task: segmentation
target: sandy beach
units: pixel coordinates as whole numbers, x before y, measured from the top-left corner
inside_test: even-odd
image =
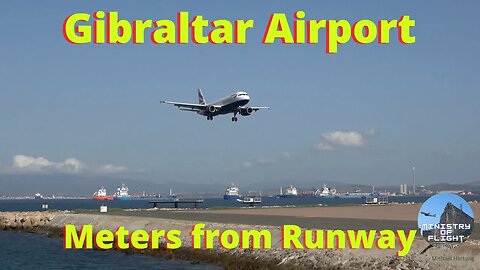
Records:
[[[259,208],[242,208],[215,210],[208,210],[208,213],[213,214],[241,214],[256,215],[279,216],[301,217],[305,218],[314,217],[343,218],[360,219],[387,220],[417,221],[418,214],[422,204],[391,204],[389,205],[370,205],[348,206],[305,207]],[[475,217],[480,217],[480,204],[476,203],[472,203],[471,205]],[[480,223],[479,218],[474,223]]]

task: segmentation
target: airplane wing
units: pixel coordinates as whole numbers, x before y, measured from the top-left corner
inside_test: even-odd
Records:
[[[185,103],[176,102],[166,101],[160,101],[161,103],[170,104],[171,104],[177,107],[181,110],[192,111],[202,111],[206,109],[207,107],[207,105],[203,104]]]
[[[261,109],[270,109],[270,107],[249,107],[255,111],[257,111]]]
[[[270,109],[270,107],[252,107],[242,106],[244,107],[239,107],[235,110],[234,114],[236,114],[237,112],[238,113],[243,116],[248,116],[252,114],[252,113],[262,109]],[[235,115],[234,116],[232,121],[236,121],[236,119]]]

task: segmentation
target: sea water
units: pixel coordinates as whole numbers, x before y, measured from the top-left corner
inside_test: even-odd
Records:
[[[121,201],[114,200],[112,201],[97,201],[90,199],[45,199],[5,200],[0,199],[0,211],[40,211],[44,203],[48,204],[49,209],[58,210],[99,209],[101,205],[105,205],[110,209],[114,208],[121,209],[129,209],[150,208],[153,206],[146,201],[137,200]],[[344,205],[357,205],[365,203],[365,198],[316,198],[312,196],[300,196],[291,198],[276,198],[266,197],[262,198],[262,202],[261,206],[267,207],[296,206],[329,205],[327,206]],[[247,205],[231,200],[223,200],[223,198],[206,198],[200,206],[202,208],[244,207]],[[413,197],[389,197],[390,202],[402,203],[409,202],[422,203],[429,197],[423,197],[419,196]],[[466,201],[480,200],[480,196],[465,196]],[[194,204],[179,204],[180,207],[192,208]],[[159,205],[159,207],[173,207],[173,203]]]
[[[62,238],[50,237],[46,235],[11,231],[0,231],[0,269],[90,269],[167,269],[221,269],[220,267],[213,265],[182,260],[171,260],[147,255],[137,254],[128,254],[115,250],[104,251],[94,250],[67,250],[63,249]]]

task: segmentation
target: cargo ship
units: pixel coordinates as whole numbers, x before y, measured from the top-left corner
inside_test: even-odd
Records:
[[[114,193],[113,198],[115,200],[131,200],[131,196],[128,193],[129,189],[128,188],[125,184],[122,183],[121,187],[118,187],[116,192]]]
[[[354,192],[348,192],[339,194],[338,193],[336,197],[338,198],[345,199],[363,199],[370,195],[370,193],[364,192],[356,191]]]
[[[297,190],[294,186],[290,185],[289,188],[288,186],[284,192],[282,186],[280,189],[280,194],[275,197],[280,198],[293,198],[298,196],[298,194]]]
[[[93,195],[93,199],[96,200],[113,200],[113,196],[111,196],[107,195],[107,192],[105,188],[104,187],[100,187]]]
[[[224,200],[236,200],[240,198],[241,197],[239,194],[239,188],[232,183],[231,186],[226,189],[224,196]]]
[[[144,191],[143,194],[136,195],[129,195],[128,191],[129,191],[128,187],[124,184],[122,184],[122,186],[117,188],[117,192],[113,195],[113,199],[116,200],[124,200],[122,201],[129,200],[172,200],[177,198],[178,197],[174,194],[173,194],[171,188],[169,196],[163,197],[162,197],[158,194],[146,194]]]

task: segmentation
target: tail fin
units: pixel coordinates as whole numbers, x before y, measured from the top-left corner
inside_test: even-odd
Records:
[[[198,89],[198,92],[199,104],[204,105],[206,104],[206,101],[202,92],[201,89]]]

